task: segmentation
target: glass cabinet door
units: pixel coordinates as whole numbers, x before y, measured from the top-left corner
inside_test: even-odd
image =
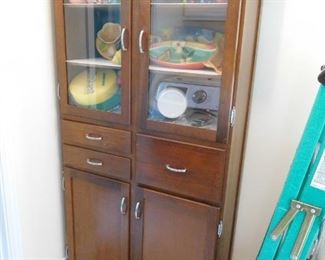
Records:
[[[66,83],[63,87],[64,102],[63,107],[64,113],[95,119],[104,120],[121,123],[129,123],[129,92],[130,80],[129,64],[130,60],[129,35],[130,1],[121,0],[65,0],[63,4],[64,16],[65,41],[66,47],[65,59],[66,69]]]
[[[139,52],[147,56],[146,70],[148,74],[147,80],[142,82],[146,94],[144,120],[145,128],[183,136],[216,141],[218,128],[229,128],[225,123],[220,121],[221,113],[229,113],[229,101],[225,101],[225,91],[231,92],[228,87],[223,85],[222,79],[225,65],[225,54],[228,42],[224,39],[227,32],[227,16],[229,4],[227,0],[152,0],[143,2],[141,9],[148,13],[148,27],[143,22],[143,29],[139,33]]]

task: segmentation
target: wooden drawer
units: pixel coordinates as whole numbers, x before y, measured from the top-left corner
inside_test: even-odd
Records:
[[[131,133],[127,131],[114,129],[93,125],[62,120],[62,135],[63,143],[68,144],[89,148],[105,152],[110,152],[127,155],[131,153]]]
[[[131,170],[130,159],[103,153],[89,150],[67,145],[63,145],[63,155],[64,165],[70,167],[99,174],[104,176],[111,177],[119,179],[128,180],[130,179],[130,174]]]
[[[158,188],[178,194],[217,204],[221,202],[222,196],[222,191],[225,168],[225,151],[209,148],[177,143],[139,135],[137,137],[136,152],[137,156],[136,161],[136,182]]]

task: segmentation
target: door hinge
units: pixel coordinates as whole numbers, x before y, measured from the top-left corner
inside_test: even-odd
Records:
[[[237,108],[233,107],[230,114],[230,124],[231,128],[233,128],[235,124],[236,118],[236,109]]]
[[[223,221],[220,221],[217,228],[217,233],[219,239],[222,235],[223,233]]]
[[[68,260],[69,258],[69,249],[67,245],[65,248],[65,255],[64,259]]]
[[[60,83],[58,83],[57,86],[56,92],[58,100],[62,99],[61,98],[60,93]]]
[[[61,187],[64,192],[65,190],[65,178],[63,174],[61,181]]]

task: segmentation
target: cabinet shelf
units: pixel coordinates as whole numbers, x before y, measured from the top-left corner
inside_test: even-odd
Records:
[[[169,7],[175,7],[181,6],[179,7],[194,8],[207,8],[224,9],[229,4],[225,3],[166,3],[154,2],[150,4],[154,6]]]
[[[225,20],[227,12],[228,4],[226,3],[162,3],[156,2],[158,3],[153,3],[151,4],[153,7],[171,9],[172,8],[182,8],[184,11],[184,19],[192,18],[200,20]]]
[[[108,7],[120,7],[121,4],[119,3],[76,3],[64,3],[64,6],[67,7],[77,8],[94,7],[99,7],[103,8]]]
[[[66,60],[67,64],[80,66],[89,67],[91,66],[104,68],[121,69],[121,65],[115,64],[113,62],[106,60],[102,58],[94,58],[90,59],[76,59]]]
[[[209,77],[215,79],[220,79],[222,74],[209,69],[194,70],[186,69],[178,69],[163,67],[154,65],[150,65],[148,69],[152,72],[163,74],[178,75],[191,76],[195,77],[204,78]]]

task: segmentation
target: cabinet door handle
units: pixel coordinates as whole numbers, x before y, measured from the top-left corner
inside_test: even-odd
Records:
[[[85,135],[86,139],[94,141],[99,141],[103,140],[103,137],[102,136],[88,133],[88,134]]]
[[[187,172],[187,168],[176,168],[172,167],[168,164],[166,164],[165,167],[168,171],[175,173],[185,173]]]
[[[139,36],[138,42],[139,48],[139,50],[141,54],[145,53],[143,47],[143,37],[145,32],[143,31],[145,30],[141,30]]]
[[[125,44],[125,38],[126,28],[123,28],[121,34],[121,48],[123,51],[127,51],[127,48]]]
[[[120,211],[122,215],[126,215],[127,211],[127,199],[126,197],[122,197],[120,205]]]
[[[136,204],[135,211],[134,215],[135,213],[135,219],[137,219],[137,220],[141,218],[141,202],[137,202]]]
[[[103,162],[101,160],[93,159],[88,158],[86,162],[88,162],[86,163],[92,166],[103,166]]]

